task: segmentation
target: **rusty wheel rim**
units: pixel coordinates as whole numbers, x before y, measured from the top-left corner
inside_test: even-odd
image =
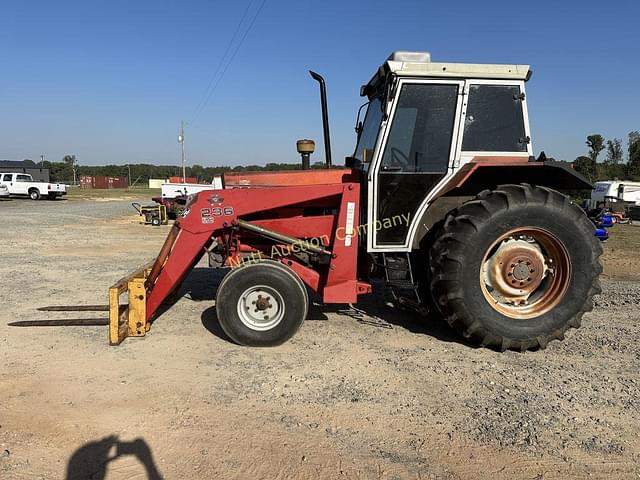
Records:
[[[540,316],[554,308],[561,300],[567,291],[571,276],[571,264],[567,250],[557,237],[544,229],[529,227],[524,227],[511,230],[499,237],[487,250],[484,256],[480,273],[480,284],[483,295],[492,308],[505,316],[515,319],[528,319]]]

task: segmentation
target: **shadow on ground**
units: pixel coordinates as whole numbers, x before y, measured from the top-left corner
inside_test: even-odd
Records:
[[[328,321],[327,313],[334,313],[351,318],[368,327],[384,329],[402,328],[414,333],[427,335],[445,342],[458,343],[472,348],[476,347],[467,342],[454,331],[437,315],[430,314],[425,317],[413,311],[389,306],[385,302],[383,296],[384,285],[380,282],[374,282],[374,294],[363,296],[356,306],[352,306],[345,304],[323,304],[317,295],[310,295],[311,303],[306,321]],[[215,300],[216,289],[227,270],[208,268],[195,268],[184,281],[176,299],[185,296],[194,301],[211,301]],[[201,318],[203,326],[210,332],[218,337],[227,341],[231,341],[223,331],[218,322],[215,306],[211,306],[203,311]]]
[[[129,442],[120,440],[117,436],[111,435],[95,441],[85,443],[72,454],[67,465],[66,480],[105,480],[109,463],[124,456],[132,456],[143,466],[147,480],[161,480],[162,476],[156,466],[149,446],[144,439],[138,438]]]

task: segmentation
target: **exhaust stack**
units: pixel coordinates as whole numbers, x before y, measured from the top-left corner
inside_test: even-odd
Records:
[[[326,162],[326,167],[331,168],[332,164],[329,129],[328,112],[326,93],[326,86],[324,78],[316,72],[309,71],[311,77],[319,83],[320,87],[322,114],[323,125],[324,143]]]

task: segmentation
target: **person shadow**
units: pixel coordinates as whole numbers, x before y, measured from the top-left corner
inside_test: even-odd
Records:
[[[138,438],[128,442],[122,441],[115,435],[110,435],[96,441],[89,442],[83,445],[74,452],[68,461],[65,480],[102,480],[106,479],[108,465],[116,459],[126,456],[133,456],[143,465],[148,480],[159,480],[163,478],[156,466],[149,446],[144,439]]]

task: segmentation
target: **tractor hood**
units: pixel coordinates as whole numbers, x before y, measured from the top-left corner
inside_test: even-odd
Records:
[[[310,170],[280,171],[266,172],[262,171],[256,172],[228,172],[224,174],[224,182],[225,188],[271,187],[294,186],[339,184],[349,182],[359,182],[359,171],[350,169],[312,169]]]

